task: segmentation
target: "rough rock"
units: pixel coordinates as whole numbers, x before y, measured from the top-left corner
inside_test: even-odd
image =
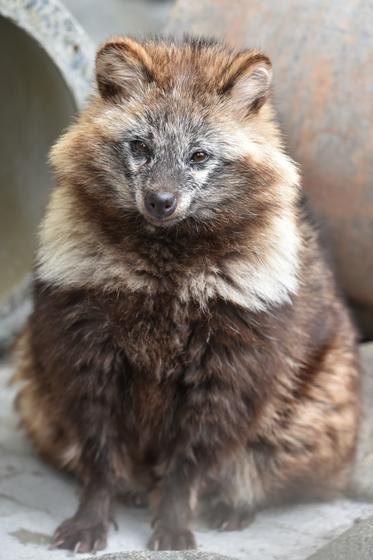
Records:
[[[169,552],[138,552],[134,552],[105,555],[99,558],[102,560],[232,560],[232,558],[211,553],[207,553],[195,551]],[[92,560],[97,559],[97,556],[90,558]]]
[[[373,554],[373,517],[357,523],[339,537],[331,542],[314,554],[310,556],[307,560],[372,560]]]

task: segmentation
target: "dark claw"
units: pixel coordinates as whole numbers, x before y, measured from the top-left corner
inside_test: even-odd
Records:
[[[56,548],[65,549],[73,551],[74,554],[79,553],[86,553],[101,550],[106,547],[107,527],[106,523],[100,523],[90,526],[85,519],[72,518],[63,522],[55,532],[51,547]]]

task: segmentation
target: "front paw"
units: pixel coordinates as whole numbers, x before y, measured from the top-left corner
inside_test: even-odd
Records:
[[[74,517],[64,521],[55,531],[52,542],[52,548],[58,548],[72,550],[77,553],[83,553],[94,552],[105,549],[107,542],[107,525],[103,523],[98,523],[94,525],[88,524],[85,520],[78,517]]]
[[[211,510],[208,516],[209,518],[211,528],[220,530],[221,531],[232,531],[241,530],[249,526],[253,522],[255,515],[253,511],[250,507],[233,507],[223,503],[219,503]]]
[[[195,538],[193,534],[190,530],[170,529],[166,529],[159,526],[153,533],[149,541],[148,546],[149,550],[189,550],[197,548]]]

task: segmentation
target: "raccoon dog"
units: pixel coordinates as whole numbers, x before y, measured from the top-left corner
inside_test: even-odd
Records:
[[[53,546],[83,552],[105,548],[114,497],[121,495],[138,503],[150,503],[154,509],[153,532],[148,544],[151,549],[188,549],[196,546],[191,524],[198,506],[203,507],[213,527],[232,531],[247,526],[257,509],[287,496],[334,496],[347,487],[359,420],[359,371],[354,330],[318,243],[316,231],[301,211],[299,177],[296,166],[284,151],[270,100],[271,60],[256,50],[235,51],[218,42],[189,38],[177,43],[166,40],[140,42],[129,38],[114,38],[99,49],[96,66],[98,94],[52,150],[51,159],[57,180],[40,231],[40,243],[34,275],[34,311],[19,344],[21,358],[17,378],[23,382],[16,402],[24,425],[42,456],[79,477],[83,490],[77,512],[56,530]]]

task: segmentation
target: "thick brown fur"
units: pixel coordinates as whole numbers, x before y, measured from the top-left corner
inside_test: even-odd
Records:
[[[84,489],[79,511],[56,530],[55,546],[86,551],[104,548],[113,498],[117,493],[149,495],[156,510],[151,549],[193,548],[196,544],[190,527],[197,503],[208,502],[212,524],[229,530],[247,525],[256,509],[289,495],[333,496],[345,490],[354,453],[359,417],[359,371],[354,330],[330,271],[321,254],[316,233],[300,210],[298,176],[292,161],[284,154],[267,92],[270,60],[256,51],[235,52],[217,43],[191,40],[181,44],[116,39],[104,46],[97,57],[98,81],[100,93],[53,150],[52,160],[58,181],[43,223],[34,286],[34,311],[19,345],[20,363],[17,378],[23,383],[16,402],[25,426],[42,456],[59,467],[68,469],[81,479]],[[164,228],[148,220],[142,204],[143,191],[137,185],[130,189],[131,173],[118,155],[122,129],[139,119],[144,122],[158,114],[167,134],[172,126],[163,124],[168,114],[212,124],[225,161],[210,171],[211,191],[197,190],[179,194],[178,221]],[[154,175],[150,188],[167,180],[175,190],[181,180],[167,175],[166,163],[161,175]],[[172,132],[175,143],[183,141],[177,132]]]

